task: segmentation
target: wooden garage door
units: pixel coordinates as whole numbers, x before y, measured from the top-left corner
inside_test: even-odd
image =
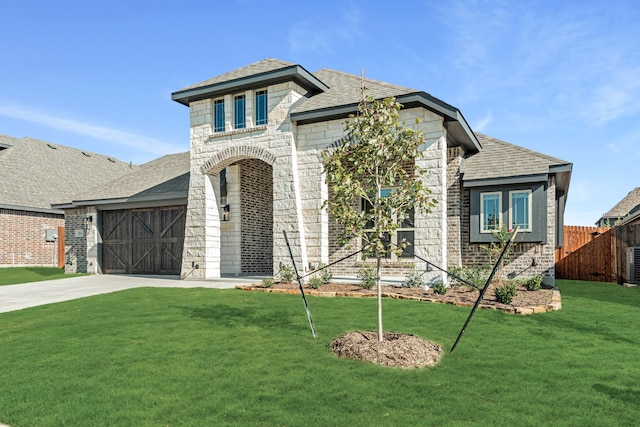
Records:
[[[158,274],[180,274],[185,230],[186,206],[166,207],[108,211],[102,211],[102,272],[107,273]]]

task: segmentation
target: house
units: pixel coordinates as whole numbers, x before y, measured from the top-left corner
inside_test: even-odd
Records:
[[[68,197],[84,189],[88,183],[97,184],[104,183],[130,172],[135,167],[110,157],[30,138],[16,138],[0,134],[0,266],[62,265],[64,261],[64,211],[50,206],[57,200]]]
[[[328,69],[311,73],[300,65],[275,59],[266,59],[185,88],[172,94],[174,100],[189,107],[191,135],[191,171],[182,274],[207,278],[222,274],[273,273],[289,256],[282,232],[287,231],[297,265],[304,271],[321,262],[332,262],[347,253],[337,243],[338,224],[320,207],[331,191],[323,182],[319,154],[344,136],[343,121],[354,112],[361,97],[361,77]],[[438,203],[431,213],[416,212],[413,226],[401,229],[402,237],[412,241],[415,254],[439,266],[470,264],[486,256],[480,245],[491,240],[491,230],[502,224],[521,227],[522,242],[510,267],[517,274],[546,273],[548,283],[554,279],[554,247],[561,244],[563,215],[572,167],[570,163],[474,133],[458,109],[422,91],[367,79],[364,84],[373,98],[394,96],[404,107],[400,118],[409,123],[421,118],[419,126],[427,136],[426,149],[417,161],[430,172],[424,179]],[[419,259],[408,256],[387,260],[382,271],[389,275],[403,275],[415,268],[424,272],[426,264]],[[336,267],[352,274],[357,267],[358,260]]]
[[[68,231],[67,242],[68,250],[65,272],[156,274],[180,274],[185,228],[185,219],[189,182],[189,152],[167,155],[139,166],[125,175],[98,186],[88,186],[82,191],[54,205],[55,209],[63,209],[65,213],[65,226]]]
[[[320,263],[330,263],[352,253],[337,243],[340,226],[321,206],[332,192],[323,181],[320,154],[344,137],[344,121],[356,110],[361,97],[362,77],[326,68],[312,73],[299,64],[268,58],[172,93],[172,99],[189,108],[190,140],[186,175],[178,168],[163,177],[154,175],[165,166],[144,164],[132,177],[123,177],[117,183],[72,199],[64,207],[69,221],[92,217],[91,230],[85,244],[95,272],[120,271],[118,265],[127,272],[164,271],[161,259],[176,256],[176,248],[162,255],[161,236],[149,226],[152,217],[159,222],[160,212],[140,220],[138,210],[174,206],[184,207],[184,236],[179,270],[182,278],[208,279],[223,275],[274,274],[282,264],[290,264],[290,254],[282,232],[286,232],[299,272],[308,272]],[[571,163],[473,132],[459,110],[423,91],[365,78],[368,94],[376,98],[394,97],[402,104],[401,119],[418,127],[426,134],[425,148],[417,162],[430,172],[422,178],[438,202],[430,213],[417,211],[391,239],[408,240],[414,253],[384,260],[383,275],[401,277],[415,271],[427,271],[425,260],[442,267],[467,265],[488,260],[482,247],[492,240],[492,230],[519,225],[521,232],[508,273],[515,275],[546,274],[545,282],[554,282],[554,248],[562,243],[563,216],[572,168]],[[179,177],[186,200],[164,200],[163,179],[171,181]],[[355,275],[364,261],[354,257],[333,267],[334,274]],[[443,273],[433,270],[425,273],[428,279],[444,279]],[[154,199],[139,198],[155,187]],[[148,262],[147,270],[132,268],[133,264]],[[119,240],[126,240],[126,248],[114,249]],[[114,231],[120,221],[128,225]],[[125,184],[136,181],[135,189]]]
[[[596,226],[601,227],[613,226],[617,222],[639,211],[640,211],[640,187],[637,187],[631,191],[610,210],[607,212],[596,222]]]

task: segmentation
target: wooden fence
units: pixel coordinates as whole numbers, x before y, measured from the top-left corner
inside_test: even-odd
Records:
[[[613,249],[614,237],[613,229],[607,228],[576,226],[564,226],[564,247],[556,249],[555,257],[556,265],[556,278],[561,279],[613,282],[617,281],[617,267],[615,253]]]

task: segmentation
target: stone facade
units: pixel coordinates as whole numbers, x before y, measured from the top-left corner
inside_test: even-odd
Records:
[[[48,266],[57,265],[57,242],[48,242],[45,237],[47,230],[54,230],[57,235],[57,228],[64,226],[64,216],[60,214],[25,211],[9,209],[0,209],[0,266]]]
[[[283,232],[287,234],[297,268],[302,275],[321,263],[332,263],[358,250],[361,242],[355,240],[346,246],[339,245],[340,226],[321,206],[331,195],[322,173],[321,153],[345,136],[344,123],[360,98],[362,82],[359,77],[324,69],[312,76],[298,65],[267,59],[186,88],[173,94],[173,99],[190,107],[190,179],[182,273],[183,278],[203,279],[218,277],[222,274],[276,273],[281,265],[292,263]],[[457,109],[422,92],[367,79],[377,98],[394,96],[405,106],[400,112],[400,120],[422,131],[426,139],[416,163],[428,173],[423,176],[424,183],[437,203],[429,212],[414,212],[414,257],[383,260],[382,275],[399,279],[417,270],[428,281],[447,281],[446,275],[438,269],[428,268],[428,263],[442,268],[490,262],[481,244],[471,243],[470,192],[466,185],[477,188],[519,185],[534,176],[549,176],[544,191],[547,201],[545,225],[548,229],[545,243],[519,243],[515,249],[515,259],[508,265],[507,274],[523,276],[545,273],[547,283],[552,283],[556,225],[556,184],[550,166],[562,166],[565,174],[558,195],[566,194],[571,164],[485,137],[484,149]],[[361,267],[375,262],[355,256],[331,268],[334,276],[355,276]],[[257,125],[256,93],[267,93],[268,123]],[[239,96],[245,99],[246,125],[235,129],[234,102]],[[224,105],[224,130],[213,126],[221,111],[216,106]],[[506,151],[510,157],[507,174],[502,159]],[[226,185],[221,189],[221,173],[224,169]],[[492,237],[484,233],[481,240],[475,237],[473,241],[483,241]],[[540,236],[529,234],[528,240],[533,241]],[[543,206],[538,197],[535,207]]]

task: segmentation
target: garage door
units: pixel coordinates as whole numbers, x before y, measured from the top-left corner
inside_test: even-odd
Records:
[[[102,229],[102,272],[107,273],[152,274],[180,274],[185,231],[186,206],[172,206],[168,207],[107,211],[101,211]]]

